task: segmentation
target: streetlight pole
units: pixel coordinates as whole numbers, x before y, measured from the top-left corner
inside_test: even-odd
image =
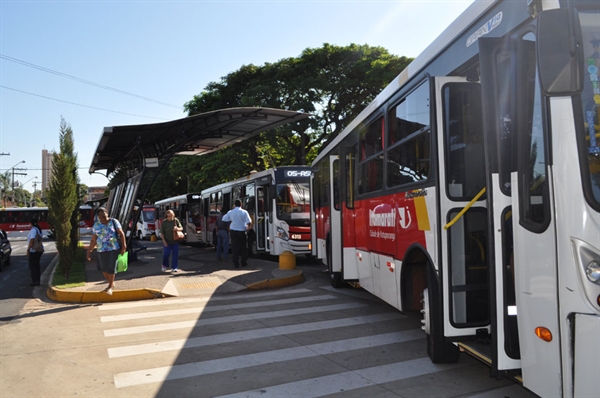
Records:
[[[12,188],[13,206],[14,204],[15,194],[14,187],[14,183],[15,167],[19,165],[19,164],[26,163],[26,162],[27,161],[23,160],[12,166]],[[27,175],[24,173],[18,173],[16,174]]]
[[[33,204],[35,197],[37,182],[38,181],[34,181],[33,184],[33,191],[31,199],[30,207],[33,207]],[[36,177],[37,179],[37,176]]]

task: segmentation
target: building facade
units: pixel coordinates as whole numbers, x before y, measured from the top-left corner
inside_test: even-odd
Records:
[[[42,185],[41,189],[44,190],[47,188],[51,180],[52,172],[52,164],[55,153],[44,149],[42,151]]]

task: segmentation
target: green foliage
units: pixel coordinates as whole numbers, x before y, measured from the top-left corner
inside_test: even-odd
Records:
[[[65,289],[75,287],[84,286],[86,281],[85,264],[85,251],[82,244],[78,243],[73,264],[70,268],[68,276],[62,273],[54,273],[52,285],[60,289]]]
[[[392,55],[384,48],[352,44],[345,47],[334,46],[326,43],[320,48],[304,50],[299,57],[283,59],[275,63],[267,63],[262,66],[246,65],[222,78],[219,82],[213,82],[207,85],[204,91],[184,105],[190,115],[226,108],[247,106],[294,110],[310,113],[311,118],[266,132],[257,137],[204,156],[173,162],[168,172],[175,181],[184,178],[197,190],[246,175],[252,170],[260,170],[283,165],[308,165],[316,156],[320,147],[337,136],[388,83],[392,80],[410,63],[411,59]]]
[[[190,101],[185,104],[186,111],[191,115],[232,107],[265,107],[306,112],[312,114],[310,118],[271,130],[235,145],[200,157],[175,156],[157,177],[149,172],[141,183],[140,194],[150,186],[146,199],[151,202],[188,192],[196,192],[214,185],[247,175],[253,170],[259,171],[283,165],[308,165],[316,157],[320,148],[339,134],[376,96],[390,82],[410,63],[411,59],[392,55],[385,48],[353,44],[343,47],[336,46],[325,43],[321,48],[306,48],[298,57],[286,58],[274,63],[266,63],[262,66],[244,65],[237,70],[208,85]],[[127,178],[126,171],[121,171],[111,178],[110,186],[115,187]]]
[[[61,117],[60,130],[60,152],[54,156],[52,166],[52,176],[48,188],[47,197],[49,212],[49,220],[52,225],[56,235],[56,244],[59,255],[59,266],[65,276],[69,276],[69,269],[73,262],[75,250],[72,244],[73,215],[77,209],[79,199],[77,189],[79,179],[77,172],[77,157],[74,151],[73,133],[69,124]],[[79,228],[76,221],[75,228]]]

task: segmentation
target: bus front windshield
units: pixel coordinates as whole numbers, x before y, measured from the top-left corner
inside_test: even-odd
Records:
[[[586,153],[582,154],[585,159],[583,163],[588,167],[590,193],[589,198],[595,201],[595,205],[600,207],[600,124],[599,120],[600,102],[600,95],[598,95],[598,83],[600,79],[600,33],[598,29],[598,22],[600,19],[600,11],[596,5],[596,9],[588,10],[580,10],[579,14],[582,30],[585,62],[584,89],[581,95],[584,120],[584,127],[586,147]]]
[[[279,219],[287,221],[302,220],[310,219],[310,195],[308,183],[300,183],[290,182],[283,184],[276,184],[277,199],[276,203],[277,209],[277,215]]]
[[[153,209],[145,209],[143,210],[144,214],[144,219],[145,221],[150,223],[155,222],[155,209],[151,208]]]

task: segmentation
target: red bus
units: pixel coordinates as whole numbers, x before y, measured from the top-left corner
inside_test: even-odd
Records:
[[[517,375],[528,389],[541,396],[598,396],[600,345],[600,93],[600,1],[547,1],[477,0],[379,94],[371,104],[319,153],[312,165],[313,254],[327,265],[334,287],[352,281],[400,311],[420,313],[429,356],[433,362],[457,362],[461,351],[471,353],[491,366],[491,376]]]
[[[30,208],[6,208],[0,209],[0,228],[6,232],[23,231],[27,231],[31,229],[31,219],[36,216],[39,221],[39,225],[42,230],[51,230],[52,228],[48,221],[48,207],[32,207]],[[79,208],[80,214],[79,225],[80,229],[91,229],[94,222],[94,212],[91,206],[83,205]]]

